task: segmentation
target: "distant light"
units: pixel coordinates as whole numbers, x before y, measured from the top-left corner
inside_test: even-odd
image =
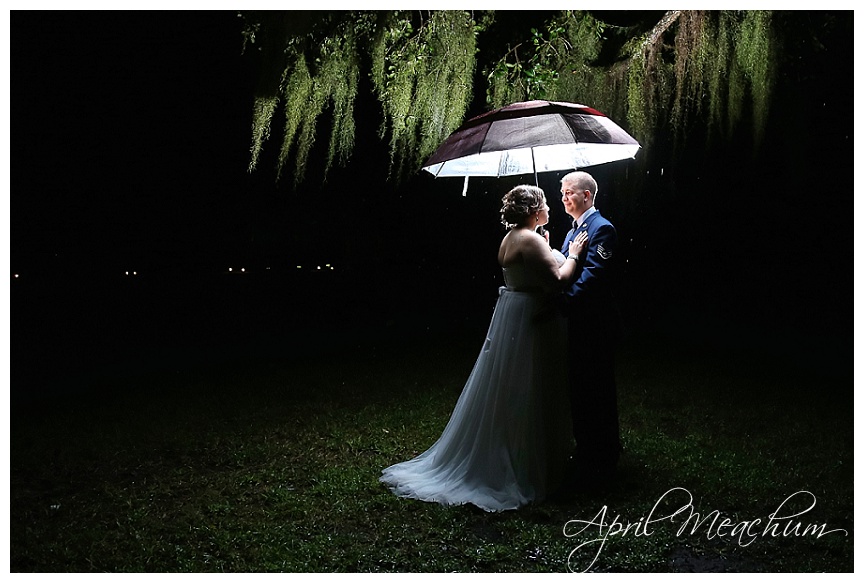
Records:
[[[126,270],[125,275],[127,275],[128,277],[129,273],[128,270],[127,272]]]
[[[15,273],[13,277],[17,279],[18,277],[19,279],[19,274]]]
[[[137,275],[137,271],[133,271],[133,275]]]
[[[321,268],[321,266],[317,266],[317,269],[320,270]]]
[[[234,271],[232,270],[234,269],[229,267],[228,270],[230,272]]]
[[[331,263],[330,265],[329,263],[324,266],[326,267],[331,267]]]
[[[264,269],[269,270],[271,269],[269,266]]]
[[[300,269],[303,267],[299,265],[295,267],[298,269]]]
[[[241,268],[241,272],[245,272],[245,268]]]

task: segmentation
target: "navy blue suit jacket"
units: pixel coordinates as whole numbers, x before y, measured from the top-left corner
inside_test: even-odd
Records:
[[[565,292],[572,324],[596,325],[605,322],[608,326],[610,318],[614,320],[614,306],[612,292],[612,263],[617,243],[617,233],[613,225],[597,211],[591,214],[579,228],[569,232],[562,247],[562,254],[568,255],[569,244],[579,232],[587,231],[588,235],[587,255],[579,261],[581,271]]]

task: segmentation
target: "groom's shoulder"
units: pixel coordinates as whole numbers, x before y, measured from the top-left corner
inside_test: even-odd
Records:
[[[605,217],[601,215],[599,211],[592,214],[588,219],[589,222],[588,226],[590,230],[590,228],[597,229],[602,227],[614,229],[614,225]]]

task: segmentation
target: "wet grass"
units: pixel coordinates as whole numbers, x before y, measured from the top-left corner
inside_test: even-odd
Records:
[[[797,358],[780,341],[751,337],[748,344],[733,348],[684,336],[631,335],[623,347],[618,367],[625,451],[619,480],[605,492],[566,492],[556,501],[495,515],[469,507],[447,507],[396,498],[377,481],[380,469],[421,452],[438,438],[483,340],[473,331],[447,340],[404,329],[376,339],[345,341],[325,357],[293,351],[221,359],[218,363],[93,377],[91,390],[81,396],[18,404],[12,410],[10,477],[10,563],[12,572],[562,572],[568,569],[621,572],[711,571],[849,572],[853,570],[853,425],[851,369]],[[598,544],[576,548],[609,532],[591,526],[578,535],[575,520],[590,521],[605,511],[606,522],[637,523],[657,506],[654,517],[683,506],[689,491],[694,511],[737,525],[760,518],[753,538],[703,525],[681,531],[683,515],[610,536],[598,554]],[[784,499],[800,491],[812,492],[816,505],[804,494],[793,497],[776,516],[798,513],[799,529],[762,531]],[[812,524],[847,530],[818,537],[802,530]]]

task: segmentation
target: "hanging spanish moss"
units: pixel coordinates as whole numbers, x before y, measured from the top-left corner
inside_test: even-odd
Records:
[[[474,21],[466,11],[436,11],[422,18],[416,29],[413,21],[417,16],[406,12],[363,13],[342,19],[338,26],[325,33],[311,35],[306,46],[290,45],[285,52],[293,57],[281,75],[279,92],[285,115],[283,137],[277,164],[277,176],[282,177],[286,164],[293,159],[294,184],[303,180],[309,155],[315,139],[319,118],[328,106],[332,106],[332,122],[324,176],[335,163],[346,164],[354,147],[355,139],[354,103],[357,95],[361,61],[364,56],[370,61],[370,78],[383,112],[380,137],[389,141],[391,176],[398,178],[416,170],[417,163],[431,153],[439,143],[461,123],[472,97],[476,47]],[[256,101],[253,122],[250,172],[257,166],[264,143],[269,137],[275,106],[280,99],[260,96]],[[249,21],[244,39],[254,44],[259,22]]]
[[[266,66],[279,65],[279,74],[270,73],[254,104],[250,171],[256,168],[278,110],[284,111],[284,128],[277,163],[277,177],[290,172],[295,184],[304,179],[308,159],[324,114],[331,119],[324,177],[334,164],[345,165],[350,159],[356,139],[354,111],[361,74],[369,74],[372,91],[382,113],[378,136],[389,150],[391,178],[397,181],[417,171],[422,161],[463,121],[473,97],[478,35],[494,24],[494,12],[439,11],[307,12],[304,27],[289,33],[284,13],[253,15],[247,18],[243,46],[267,43]],[[745,124],[751,124],[754,142],[758,144],[767,123],[779,48],[771,11],[668,11],[653,26],[608,24],[586,11],[564,11],[501,49],[497,60],[483,65],[489,109],[528,99],[547,99],[582,103],[596,108],[624,124],[646,148],[660,135],[668,135],[677,143],[687,141],[692,123],[705,124],[707,139],[727,137]]]
[[[314,78],[307,67],[305,54],[298,54],[297,59],[284,84],[283,97],[285,105],[285,124],[282,144],[278,160],[278,174],[280,178],[293,149],[295,166],[293,174],[295,185],[304,179],[308,157],[315,140],[318,118],[328,104],[333,104],[332,124],[325,168],[325,175],[337,157],[339,162],[344,164],[350,156],[355,141],[354,109],[359,71],[353,34],[349,31],[343,38],[326,38],[315,60],[317,65]]]
[[[668,127],[678,139],[686,138],[688,125],[708,110],[709,130],[727,134],[740,125],[746,112],[750,111],[755,141],[761,137],[767,120],[773,83],[777,49],[770,11],[668,11],[651,30],[637,35],[631,30],[602,23],[586,12],[568,11],[549,23],[545,32],[533,31],[533,42],[511,48],[489,72],[488,100],[494,108],[519,99],[548,99],[577,102],[593,106],[616,118],[624,120],[643,145],[651,143],[654,135]],[[622,43],[615,62],[599,62],[598,57],[604,45],[623,35],[629,39]]]
[[[255,98],[253,114],[252,141],[249,169],[250,173],[257,166],[263,143],[269,138],[271,121],[279,100],[275,97],[260,96]]]
[[[391,168],[397,176],[415,170],[419,162],[433,152],[440,142],[461,124],[472,96],[476,46],[474,21],[466,11],[437,11],[421,24],[420,30],[414,35],[411,20],[401,13],[392,15],[376,38],[373,47],[372,81],[385,115],[380,134],[382,138],[389,134],[389,145]]]
[[[775,65],[777,61],[778,43],[772,21],[772,13],[768,11],[747,11],[744,16],[736,49],[736,63],[742,70],[749,84],[754,120],[755,138],[758,142],[762,139],[767,122],[771,97],[773,92],[776,74]]]

